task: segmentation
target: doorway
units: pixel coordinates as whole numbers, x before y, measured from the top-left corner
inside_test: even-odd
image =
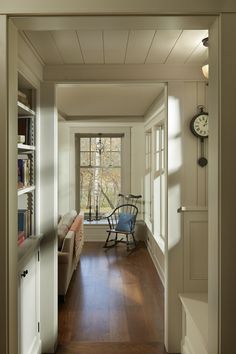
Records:
[[[50,77],[52,81],[57,82],[62,82],[63,80],[60,76],[59,70],[55,68],[49,72],[49,68],[45,68],[44,74],[47,79],[45,80],[49,80]],[[19,19],[16,18],[14,21],[15,25],[21,30],[25,29],[26,27],[29,31],[29,18],[25,18]],[[39,21],[38,23],[42,30],[47,30],[45,29],[51,30],[55,24],[54,22],[54,25],[52,19],[48,22],[48,26],[49,27],[45,28],[45,23],[40,25],[39,19],[36,19]],[[63,71],[63,72],[68,74],[66,74],[68,80],[70,81],[74,79],[76,78],[72,76],[75,74],[74,73],[70,72],[70,68],[68,68],[64,67],[65,71]],[[147,69],[145,76],[148,79],[152,79],[153,73],[150,69]],[[167,328],[166,329],[166,337],[167,343],[170,339],[168,335],[169,331],[168,330],[168,321],[166,321]],[[80,78],[85,79],[85,76],[83,76],[82,71],[79,67],[78,69],[77,76],[79,72]],[[168,69],[163,73],[162,71],[161,75],[165,75],[165,80],[169,79],[168,78]],[[168,276],[166,276],[165,279],[166,286],[169,286],[169,282],[170,280]],[[93,75],[92,69],[88,74],[88,75],[87,79],[91,79]],[[122,72],[120,77],[127,78],[127,72]],[[206,23],[204,23],[205,28],[211,27],[210,26],[212,22],[212,18],[206,27]],[[199,25],[197,25],[197,27],[202,28],[201,19],[199,19]],[[66,30],[70,30],[71,29],[70,25],[66,24]],[[168,299],[166,299],[166,307],[168,310],[168,303],[169,303]],[[87,18],[86,21],[86,27],[88,24],[88,22],[92,20]],[[176,73],[175,72],[175,76],[176,80],[180,74]],[[160,19],[160,23],[163,23],[164,18],[163,17]],[[80,26],[82,24],[85,19],[82,18],[82,22],[80,22]],[[117,74],[112,74],[113,80],[116,75]],[[107,78],[108,72],[103,75]],[[34,31],[34,26],[33,24],[31,30]],[[149,25],[148,24],[148,18],[146,20],[147,22],[147,26],[151,26]],[[166,261],[168,265],[168,257],[166,257],[167,261]],[[53,328],[55,326],[55,322],[54,320]],[[100,21],[99,17],[98,19],[97,18],[98,22]],[[54,220],[55,219],[55,215],[53,215]],[[195,26],[194,24],[195,28],[196,30],[196,24]],[[131,77],[132,75],[132,70],[131,72]],[[155,19],[158,21],[158,18]],[[118,21],[119,19],[114,20]],[[152,24],[151,24],[152,27],[154,25]],[[57,20],[55,17],[55,21]],[[185,21],[185,19],[181,20]],[[143,73],[141,76],[144,75]],[[141,24],[138,25],[141,26]],[[181,75],[183,74],[182,72]],[[56,316],[54,319],[55,320]]]

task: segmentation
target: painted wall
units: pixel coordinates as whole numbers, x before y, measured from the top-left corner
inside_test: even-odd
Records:
[[[24,76],[29,77],[31,81],[35,82],[33,83],[38,86],[38,82],[43,80],[43,64],[35,53],[33,49],[27,41],[25,37],[18,32],[18,65],[18,69],[19,71],[24,73]]]
[[[167,260],[168,264],[167,271],[166,305],[168,309],[166,312],[166,326],[168,326],[168,336],[167,341],[169,344],[168,349],[171,353],[180,351],[181,330],[181,305],[179,301],[178,294],[184,291],[184,274],[183,270],[184,262],[183,223],[181,218],[181,214],[177,212],[179,207],[184,206],[207,207],[207,175],[208,167],[201,168],[197,163],[200,151],[200,141],[190,132],[189,125],[191,119],[197,112],[197,106],[200,105],[207,107],[207,87],[204,83],[194,82],[174,82],[168,84],[168,249]]]
[[[236,6],[234,0],[206,0],[208,1],[200,0],[197,2],[190,2],[187,0],[179,0],[175,3],[171,0],[159,0],[161,1],[150,0],[144,1],[126,0],[119,1],[113,0],[109,2],[109,7],[106,0],[70,0],[65,3],[63,0],[52,0],[48,1],[44,0],[41,2],[33,2],[29,0],[22,0],[20,3],[16,0],[1,0],[0,13],[27,13],[31,14],[34,13],[45,14],[50,13],[54,14],[75,13],[101,13],[99,14],[108,13],[152,13],[164,14],[168,13],[173,14],[187,14],[196,13],[200,14],[209,12],[214,14],[221,11],[236,11]]]
[[[79,133],[81,128],[87,128],[91,130],[92,128],[97,126],[101,132],[107,128],[117,128],[122,130],[123,126],[127,131],[127,127],[130,130],[131,158],[128,162],[131,168],[130,180],[130,192],[136,194],[143,194],[143,172],[144,150],[143,123],[128,123],[130,122],[122,123],[108,123],[92,121],[88,123],[79,123],[65,122],[59,122],[58,146],[59,148],[58,156],[59,160],[58,172],[59,170],[59,192],[58,196],[59,206],[59,214],[62,214],[75,207],[75,158],[74,149],[75,149],[73,141],[76,133]]]

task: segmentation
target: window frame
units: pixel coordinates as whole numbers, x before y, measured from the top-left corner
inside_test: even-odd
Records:
[[[78,156],[79,166],[79,170],[78,174],[79,182],[79,191],[78,189],[79,197],[79,201],[81,192],[80,185],[81,180],[80,179],[80,175],[81,169],[90,169],[95,170],[103,168],[107,168],[118,169],[120,170],[120,180],[121,190],[122,188],[122,139],[124,136],[124,134],[78,134],[80,135],[76,138],[79,140],[79,153],[78,151],[79,157]],[[120,149],[118,150],[108,150],[109,153],[114,152],[119,153],[120,155],[120,164],[118,165],[110,166],[106,166],[102,164],[98,165],[94,164],[91,163],[92,159],[91,154],[96,151],[92,149],[92,144],[91,140],[94,138],[111,138],[109,139],[115,138],[119,138],[120,140]],[[86,165],[81,165],[81,153],[82,153],[85,152],[89,154],[89,160],[90,164]],[[84,138],[88,138],[89,140],[89,150],[81,150],[81,139],[83,139]],[[80,209],[81,211],[81,205],[79,205]],[[85,212],[85,215],[87,215],[87,212]],[[110,147],[111,145],[111,140],[110,142]]]
[[[75,172],[70,175],[71,186],[74,186],[75,193],[72,194],[73,187],[70,190],[70,199],[69,204],[79,212],[80,210],[80,197],[79,170],[80,163],[79,159],[80,155],[78,153],[80,145],[79,136],[87,136],[92,134],[97,135],[102,134],[102,137],[109,136],[122,136],[121,153],[121,183],[122,193],[126,194],[130,193],[131,181],[131,131],[130,127],[122,127],[113,126],[107,127],[99,126],[101,127],[91,126],[81,126],[79,127],[71,127],[70,132],[71,145],[73,145],[72,152],[73,152],[70,157],[70,166],[75,166]]]

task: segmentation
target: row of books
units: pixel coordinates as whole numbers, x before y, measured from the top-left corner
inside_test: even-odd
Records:
[[[31,118],[23,118],[19,117],[18,122],[18,136],[25,136],[25,142],[23,142],[27,145],[34,145],[33,135],[32,134],[33,128],[32,126],[33,122]]]
[[[19,209],[18,212],[18,231],[17,244],[19,245],[24,242],[25,239],[31,235],[32,231],[32,220],[30,210],[26,209]]]
[[[22,188],[27,187],[31,185],[31,162],[27,155],[23,155],[22,158],[18,158],[18,188]],[[20,155],[18,156],[20,157]]]

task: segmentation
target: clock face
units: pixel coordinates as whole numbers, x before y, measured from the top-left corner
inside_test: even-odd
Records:
[[[201,138],[207,138],[208,136],[208,114],[206,113],[201,113],[193,118],[190,125],[192,133],[197,136]]]

